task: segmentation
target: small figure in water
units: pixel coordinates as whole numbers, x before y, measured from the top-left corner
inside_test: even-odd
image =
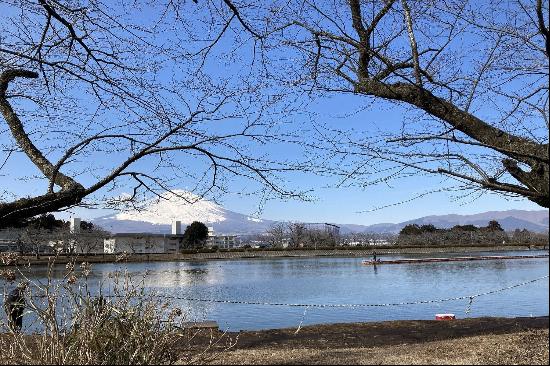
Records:
[[[377,262],[377,258],[376,253],[377,252],[373,251],[373,262]]]
[[[8,319],[8,324],[10,328],[13,332],[17,332],[21,330],[22,326],[23,314],[25,306],[25,302],[24,293],[28,284],[25,280],[17,285],[17,287],[10,292],[7,297],[4,304],[5,311],[7,315]]]

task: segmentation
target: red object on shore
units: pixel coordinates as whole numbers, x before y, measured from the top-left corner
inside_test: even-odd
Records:
[[[456,319],[455,316],[455,314],[436,314],[436,320],[451,320]]]

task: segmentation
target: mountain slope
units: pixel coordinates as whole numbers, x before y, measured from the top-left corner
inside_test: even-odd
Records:
[[[143,210],[133,210],[93,219],[94,224],[114,233],[144,232],[157,233],[170,233],[172,220],[179,220],[185,226],[194,221],[199,221],[213,227],[215,233],[232,234],[247,234],[264,232],[275,222],[270,220],[262,220],[228,210],[213,202],[202,199],[186,191],[175,189],[174,194],[168,193],[164,194],[162,199],[157,198],[146,201]]]
[[[176,189],[175,194],[167,193],[160,199],[152,199],[144,202],[144,210],[134,210],[98,218],[93,220],[94,224],[114,233],[135,232],[170,233],[172,220],[180,220],[184,226],[194,221],[199,221],[214,228],[215,233],[240,235],[264,233],[272,225],[278,221],[255,218],[228,210],[215,203],[202,199],[186,191]],[[470,224],[478,226],[486,226],[489,221],[497,220],[506,231],[512,231],[518,228],[538,232],[547,232],[549,225],[549,214],[548,210],[527,211],[523,210],[510,210],[506,211],[492,211],[469,215],[455,215],[457,214],[427,216],[399,223],[382,223],[368,226],[355,224],[340,224],[342,234],[354,232],[397,233],[405,226],[409,224],[431,224],[441,228],[449,228],[455,225],[463,225]]]
[[[435,215],[427,216],[395,224],[378,224],[367,226],[360,232],[378,232],[397,233],[405,226],[411,224],[419,224],[417,225],[432,224],[439,228],[449,228],[458,225],[464,225],[471,224],[479,227],[486,226],[490,220],[497,220],[505,231],[512,231],[516,229],[526,229],[535,232],[547,232],[549,227],[549,214],[548,210],[538,210],[534,211],[518,210],[508,210],[506,211],[491,211],[469,215],[459,215],[455,214],[443,215]]]

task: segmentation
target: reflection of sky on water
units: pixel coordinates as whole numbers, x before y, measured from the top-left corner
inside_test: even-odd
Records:
[[[162,262],[115,264],[93,264],[89,282],[92,291],[102,288],[104,293],[110,291],[115,271],[126,271],[138,284],[141,280],[148,291],[181,298],[170,300],[172,304],[188,312],[189,320],[209,319],[218,321],[221,327],[233,330],[287,327],[297,326],[303,318],[305,324],[333,322],[372,321],[398,319],[433,319],[435,313],[447,312],[456,313],[458,318],[481,316],[515,316],[548,315],[548,279],[495,294],[475,298],[468,313],[468,299],[439,303],[385,307],[337,308],[308,308],[304,317],[305,308],[267,305],[249,305],[194,301],[201,299],[277,303],[326,304],[376,304],[405,302],[466,296],[493,290],[548,275],[548,259],[522,259],[367,266],[361,265],[362,258],[317,257],[311,258],[247,259],[186,262]],[[43,267],[27,272],[30,278],[44,281],[46,273]],[[59,266],[52,272],[55,278],[61,279],[66,270],[64,266]],[[404,255],[383,255],[381,260],[405,257]],[[519,254],[541,254],[541,252],[532,251]],[[486,252],[489,256],[503,254]],[[518,254],[518,252],[510,252],[506,255]]]

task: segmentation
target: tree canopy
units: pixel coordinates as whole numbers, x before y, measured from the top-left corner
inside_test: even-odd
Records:
[[[489,231],[504,231],[499,222],[495,220],[490,220],[486,228]]]
[[[453,190],[475,195],[492,190],[507,196],[524,197],[544,207],[550,207],[549,180],[549,59],[550,49],[548,0],[507,0],[484,2],[467,0],[451,1],[373,0],[296,1],[277,1],[264,5],[242,0],[235,4],[251,29],[242,30],[258,38],[258,50],[264,70],[258,74],[286,91],[287,96],[307,95],[312,98],[341,94],[357,101],[357,110],[378,108],[387,103],[400,107],[404,114],[401,127],[392,129],[382,121],[376,121],[380,127],[365,119],[363,131],[335,127],[319,128],[320,138],[329,144],[311,143],[311,148],[320,150],[326,169],[338,172],[342,178],[341,184],[356,180],[359,185],[396,182],[408,176],[431,175],[442,176],[457,183]],[[325,116],[315,113],[312,117],[320,123]],[[346,110],[348,114],[360,112]]]
[[[0,223],[0,229],[9,228],[24,228],[41,229],[50,231],[55,230],[69,230],[70,226],[70,222],[64,220],[56,219],[53,214],[46,214],[26,219],[21,219],[13,222],[9,225],[5,225],[4,222]],[[93,223],[82,220],[80,223],[80,228],[81,230],[90,232],[95,230],[96,228]]]
[[[186,247],[194,247],[203,246],[205,242],[208,237],[208,228],[203,222],[194,221],[187,227],[184,233],[184,242]]]
[[[243,76],[248,70],[215,56],[214,63],[206,59],[217,42],[214,25],[240,17],[230,2],[215,5],[168,1],[137,1],[128,6],[124,2],[49,0],[2,0],[0,4],[0,113],[2,120],[0,171],[9,183],[7,189],[0,191],[0,221],[7,223],[79,205],[88,207],[100,204],[104,207],[139,206],[140,198],[185,186],[199,196],[224,191],[232,180],[245,179],[250,190],[289,197],[301,196],[298,191],[287,189],[277,177],[278,172],[297,170],[288,159],[276,160],[261,148],[275,137],[264,111],[278,103],[247,82]],[[197,18],[210,19],[213,24],[200,23]],[[219,69],[223,64],[224,72],[212,73],[212,68]]]
[[[0,113],[5,123],[0,139],[0,173],[23,187],[0,190],[0,220],[7,222],[81,205],[139,205],[141,195],[152,195],[186,185],[201,196],[215,191],[223,194],[232,180],[246,178],[258,190],[282,197],[304,197],[298,190],[289,188],[279,173],[309,170],[339,177],[338,186],[400,183],[402,178],[421,175],[442,176],[459,184],[452,189],[474,195],[489,191],[526,199],[549,208],[549,18],[548,0],[451,1],[375,0],[288,1],[212,0],[194,2],[137,0],[130,6],[109,1],[28,0],[0,2],[2,36],[0,40]],[[393,104],[404,110],[400,128],[383,125],[373,132],[373,121],[365,120],[363,129],[351,131],[344,126],[324,126],[323,115],[316,114],[311,101],[340,94],[356,101],[358,111]],[[306,150],[306,159],[293,159],[298,151],[283,157],[271,154],[270,144],[292,144]],[[308,114],[314,123],[313,134],[290,132],[286,127],[303,114]],[[26,164],[19,177],[6,166]]]
[[[439,228],[436,227],[432,224],[426,224],[422,225],[414,224],[409,224],[405,226],[400,230],[399,235],[412,235],[412,236],[432,233],[453,232],[504,232],[504,230],[501,226],[499,222],[495,220],[491,220],[486,227],[479,227],[472,225],[456,225],[449,229]]]

